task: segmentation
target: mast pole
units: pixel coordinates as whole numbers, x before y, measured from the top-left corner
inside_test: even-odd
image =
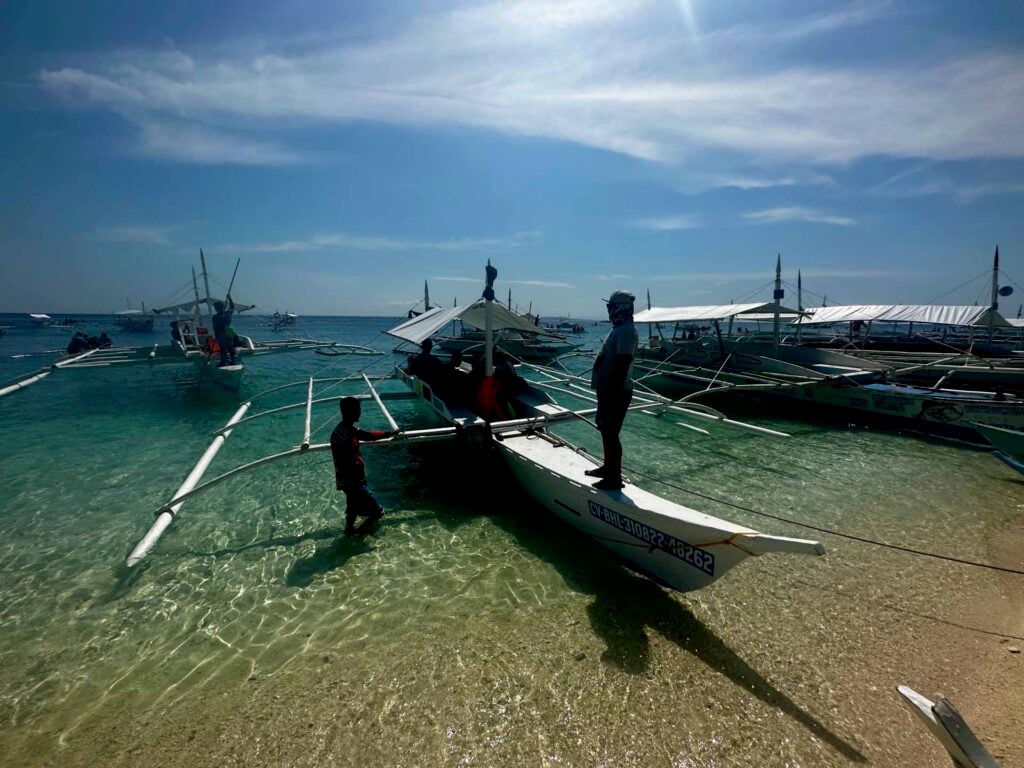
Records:
[[[429,311],[430,307],[430,301],[428,284],[426,280],[424,282],[424,312]]]
[[[995,322],[994,313],[998,311],[998,303],[999,289],[998,282],[999,260],[999,250],[997,243],[995,251],[992,278],[990,310],[988,340],[991,342],[994,336]]]
[[[773,314],[773,348],[775,353],[778,353],[780,342],[780,326],[781,300],[784,296],[784,292],[781,285],[781,254],[778,254],[775,278],[775,284],[773,297],[774,301]]]
[[[208,276],[204,255],[201,248],[200,252],[202,271],[206,296],[206,302],[210,320],[210,328],[212,332],[212,320],[213,314]]]
[[[493,282],[493,277],[488,282],[484,292],[485,304],[485,377],[492,377],[494,372],[493,363],[493,303],[494,299]],[[489,259],[487,263],[489,278],[492,268]]]
[[[802,280],[801,271],[798,269],[798,312],[803,313],[802,296]],[[796,338],[798,345],[802,340],[802,329],[803,315],[799,313],[797,320]]]
[[[240,263],[240,257],[236,260],[236,264],[230,281],[228,286],[227,295],[230,295]]]
[[[194,266],[191,267],[193,285],[195,300],[194,320],[197,326],[202,323],[202,315],[200,307],[201,306],[196,273],[195,272]],[[198,341],[198,335],[196,337]]]

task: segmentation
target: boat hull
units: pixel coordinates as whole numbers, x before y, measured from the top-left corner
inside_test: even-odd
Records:
[[[541,429],[494,434],[494,446],[514,477],[528,495],[576,529],[603,545],[622,563],[663,585],[683,592],[706,587],[748,557],[773,552],[824,555],[824,548],[819,542],[766,535],[696,511],[630,485],[618,491],[598,491],[585,472],[598,466],[586,453]],[[472,413],[446,405],[427,384],[397,368],[396,375],[431,406],[446,422],[462,427],[464,437],[490,436],[492,427]],[[517,411],[525,418],[558,417],[572,413],[550,402],[540,405],[521,402]]]
[[[516,433],[497,437],[496,445],[512,474],[529,495],[571,526],[586,534],[609,550],[621,562],[665,586],[681,591],[692,591],[708,586],[745,559],[769,552],[822,555],[825,548],[818,542],[765,535],[677,504],[629,484],[619,491],[599,491],[590,484],[594,481],[583,473],[595,467],[594,462],[571,445],[549,435]]]

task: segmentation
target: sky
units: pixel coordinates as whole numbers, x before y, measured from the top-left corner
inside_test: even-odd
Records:
[[[493,2],[229,0],[195,2],[5,0],[0,15],[0,312],[110,312],[131,305],[171,303],[191,288],[191,269],[205,252],[215,293],[222,293],[240,259],[233,295],[264,310],[337,315],[400,315],[422,298],[425,279],[436,304],[467,303],[480,295],[486,260],[498,266],[497,293],[546,316],[600,317],[609,292],[624,288],[660,307],[769,299],[777,255],[781,254],[787,304],[795,304],[799,270],[805,306],[852,303],[988,303],[993,252],[999,244],[1003,283],[1016,290],[1000,307],[1012,316],[1024,297],[1024,199],[1024,2],[696,0],[497,0]]]

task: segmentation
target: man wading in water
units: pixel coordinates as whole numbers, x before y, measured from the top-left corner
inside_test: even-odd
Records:
[[[359,449],[360,441],[371,442],[398,435],[400,431],[367,431],[359,429],[356,425],[361,415],[361,406],[359,400],[353,397],[341,398],[339,405],[342,419],[331,434],[330,443],[336,478],[336,488],[346,494],[346,522],[345,533],[349,535],[356,533],[355,522],[358,517],[366,517],[367,521],[360,526],[359,532],[364,531],[383,515],[383,507],[368,490],[364,462]]]
[[[593,365],[591,387],[596,391],[597,399],[596,422],[603,440],[604,466],[586,471],[586,475],[601,478],[593,487],[603,490],[622,489],[622,449],[619,434],[632,397],[633,389],[631,374],[638,343],[638,335],[633,323],[634,295],[617,289],[607,300],[608,315],[613,327]]]

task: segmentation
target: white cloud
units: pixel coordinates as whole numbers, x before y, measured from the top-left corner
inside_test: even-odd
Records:
[[[840,226],[852,226],[857,224],[857,220],[847,217],[840,216],[823,211],[796,206],[790,207],[779,207],[750,212],[742,215],[745,220],[755,223],[779,223],[797,221],[828,224]]]
[[[660,231],[666,231],[683,230],[696,228],[702,225],[700,218],[694,214],[681,214],[679,215],[639,219],[632,222],[631,226],[638,228]]]
[[[536,232],[521,232],[505,238],[494,237],[486,238],[466,238],[443,241],[420,241],[378,236],[367,236],[344,233],[333,233],[317,235],[300,240],[242,244],[232,243],[218,246],[219,251],[229,253],[295,253],[319,251],[329,249],[342,249],[360,251],[414,251],[425,250],[443,252],[471,252],[519,248],[538,243],[540,235]]]
[[[733,188],[744,190],[750,190],[797,186],[805,186],[834,185],[835,181],[831,177],[821,174],[808,174],[803,176],[792,176],[761,178],[746,176],[731,177],[718,179],[710,185],[714,187]]]
[[[154,245],[163,246],[169,246],[173,244],[168,236],[169,228],[130,226],[122,226],[118,227],[97,227],[91,236],[95,239],[106,242],[116,243]]]
[[[502,0],[422,16],[399,26],[388,36],[368,42],[348,38],[296,52],[245,54],[238,45],[208,58],[191,58],[180,52],[113,53],[90,66],[46,70],[39,77],[45,88],[66,97],[72,104],[114,110],[139,128],[139,153],[197,162],[293,163],[303,154],[282,144],[278,127],[369,120],[406,124],[457,124],[562,140],[660,162],[675,163],[702,149],[725,149],[764,162],[843,163],[875,154],[943,159],[1024,156],[1024,132],[1010,129],[1024,111],[1024,53],[994,50],[948,59],[926,51],[913,58],[781,66],[738,41],[761,41],[762,46],[794,45],[880,18],[889,9],[885,3],[861,3],[825,15],[788,17],[704,33],[694,46],[682,15],[669,4],[650,1]],[[180,145],[191,137],[184,125],[200,125],[194,147]]]
[[[603,274],[595,275],[595,279],[602,281],[619,280],[624,280],[631,279],[630,275],[622,274],[615,274],[607,275]]]

